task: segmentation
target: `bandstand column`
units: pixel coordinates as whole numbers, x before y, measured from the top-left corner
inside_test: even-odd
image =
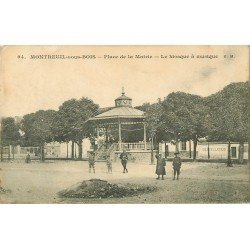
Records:
[[[119,145],[119,150],[123,149],[122,148],[122,143],[121,130],[121,122],[119,118],[118,120],[118,125],[119,139],[118,143]]]
[[[147,150],[147,146],[146,137],[146,123],[145,122],[143,123],[144,127],[144,149]]]
[[[97,139],[99,143],[99,126],[98,124],[96,128],[97,132]]]
[[[105,143],[108,143],[108,126],[106,126],[105,129]]]

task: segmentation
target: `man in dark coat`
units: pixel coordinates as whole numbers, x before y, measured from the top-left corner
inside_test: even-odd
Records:
[[[127,167],[128,155],[126,152],[126,150],[123,150],[123,153],[121,153],[120,157],[123,168],[123,173],[126,173],[124,172],[128,173]]]
[[[175,155],[173,160],[173,164],[174,176],[173,180],[175,180],[175,177],[177,173],[177,180],[179,180],[180,170],[182,164],[181,159],[179,156],[179,154],[180,153],[176,152],[173,154]]]
[[[155,156],[157,160],[156,168],[156,172],[155,173],[159,176],[155,179],[159,180],[160,179],[160,175],[162,176],[162,180],[164,179],[164,175],[166,175],[166,169],[165,171],[166,162],[165,158],[162,157],[162,154],[158,154]]]

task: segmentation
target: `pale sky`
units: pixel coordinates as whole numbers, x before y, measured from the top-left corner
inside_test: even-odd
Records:
[[[121,95],[121,89],[124,85],[126,95],[133,99],[133,106],[141,105],[145,102],[156,102],[158,97],[162,98],[174,91],[179,91],[206,96],[222,89],[231,82],[249,81],[249,48],[245,46],[8,46],[1,49],[0,74],[1,91],[0,116],[20,116],[43,109],[57,109],[64,101],[73,98],[89,97],[101,107],[114,106],[114,99]],[[96,59],[30,59],[30,55],[59,55],[72,56],[95,55]],[[197,55],[214,55],[218,57],[213,59],[205,58],[197,58]],[[145,58],[136,59],[135,55],[153,56],[153,59]],[[104,55],[118,56],[118,59],[104,59]],[[177,55],[189,56],[189,58],[169,58],[170,55],[179,56]],[[27,59],[17,59],[18,55],[22,55]],[[127,58],[120,58],[121,54]],[[128,55],[135,57],[129,59]],[[193,53],[194,58],[190,58]],[[228,57],[233,54],[233,58]]]

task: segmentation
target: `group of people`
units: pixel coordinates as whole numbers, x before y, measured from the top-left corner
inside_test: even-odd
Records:
[[[159,153],[155,156],[157,160],[156,167],[156,169],[155,173],[159,176],[155,179],[159,180],[161,175],[161,179],[164,180],[164,175],[166,175],[166,170],[165,168],[166,164],[166,160],[164,157],[163,158],[161,153]],[[175,180],[175,179],[179,180],[180,171],[182,163],[178,152],[174,153],[173,164],[172,162],[174,174],[173,180]],[[127,165],[128,159],[128,155],[125,149],[124,151],[120,154],[120,158],[123,169],[123,173],[128,173]],[[90,152],[89,159],[88,157],[89,167],[89,173],[93,172],[94,174],[95,172],[95,156],[94,152]],[[106,157],[106,161],[107,171],[108,173],[112,173],[112,160],[109,154]],[[30,153],[28,151],[25,160],[26,163],[30,163],[31,161]]]
[[[166,163],[166,159],[162,157],[162,153],[161,155],[160,153],[155,156],[157,160],[156,167],[156,171],[155,173],[159,176],[155,179],[159,180],[161,175],[161,179],[164,180],[164,175],[166,175],[166,168],[165,170]],[[180,171],[182,163],[181,159],[178,152],[175,152],[174,155],[173,162],[172,162],[174,174],[173,179],[174,181],[175,179],[179,180]]]
[[[164,180],[164,175],[166,175],[166,168],[165,170],[166,163],[166,159],[161,155],[163,154],[159,153],[155,156],[157,160],[156,166],[156,170],[155,173],[159,176],[155,179],[159,180],[161,175],[161,179]],[[175,152],[172,164],[173,166],[173,171],[174,173],[173,180],[177,179],[178,181],[179,179],[182,162],[178,152]],[[128,155],[125,149],[120,155],[121,165],[122,163],[123,169],[123,173],[128,173],[127,165],[128,159]],[[91,152],[89,158],[89,172],[90,174],[93,170],[93,173],[95,173],[95,157],[94,152]],[[106,157],[106,161],[107,171],[108,173],[112,173],[112,160],[108,154]]]
[[[127,165],[128,159],[128,153],[127,155],[126,150],[122,150],[124,151],[120,154],[121,163],[123,167],[123,173],[128,173]],[[89,165],[89,173],[93,172],[94,174],[95,172],[95,155],[93,151],[91,151],[88,159]],[[110,156],[111,155],[107,155],[106,157],[106,161],[107,171],[108,173],[112,173],[112,162],[113,162]]]

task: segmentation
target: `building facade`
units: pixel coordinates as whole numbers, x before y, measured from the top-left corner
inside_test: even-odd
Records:
[[[199,159],[209,159],[226,160],[228,157],[228,143],[224,142],[198,142],[196,152],[196,158]],[[175,152],[178,150],[179,153],[182,158],[192,158],[193,156],[193,150],[194,150],[192,141],[187,141],[181,142],[181,141],[177,143],[177,145],[173,142],[163,142],[159,144],[159,151],[163,153],[166,157],[173,157]],[[235,142],[231,142],[231,158],[234,159],[238,159],[239,157],[239,143]],[[248,143],[244,143],[243,158],[248,161]]]

